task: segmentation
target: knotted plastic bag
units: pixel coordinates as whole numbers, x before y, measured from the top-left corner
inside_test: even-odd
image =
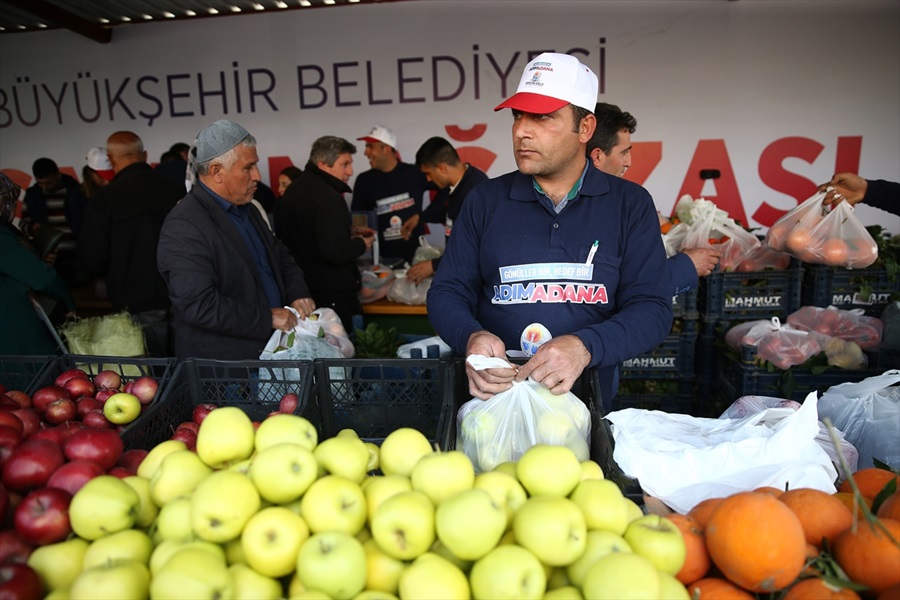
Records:
[[[361,272],[361,286],[359,292],[359,299],[361,303],[366,303],[385,298],[390,288],[393,284],[396,278],[393,270],[389,267],[382,265],[374,265],[364,268]]]
[[[413,257],[412,264],[416,264],[428,260],[440,257],[442,253],[441,249],[431,245],[423,234],[419,239],[419,246],[416,250]]]
[[[841,202],[828,213],[810,232],[806,252],[809,256],[802,259],[808,262],[851,269],[868,267],[878,259],[878,249],[875,241],[856,216],[853,208],[846,202]]]
[[[832,305],[826,308],[805,305],[787,317],[787,323],[797,329],[816,332],[856,343],[861,349],[872,349],[877,347],[881,342],[883,330],[883,321],[875,317],[866,316],[863,309],[842,310]]]
[[[391,301],[411,305],[421,305],[426,304],[427,294],[434,277],[428,277],[417,283],[403,275],[397,276],[386,295],[387,299]]]
[[[590,459],[589,446],[591,419],[589,410],[579,398],[570,392],[555,396],[546,387],[530,379],[513,383],[512,388],[485,401],[473,399],[460,406],[457,415],[457,448],[461,450],[472,460],[476,472],[490,471],[500,463],[518,460],[525,451],[536,444],[548,444],[570,447],[580,460]],[[506,368],[511,365],[501,358],[471,355],[466,359],[475,369]]]
[[[767,360],[780,369],[786,369],[802,363],[823,350],[818,341],[806,331],[796,329],[789,325],[782,325],[778,317],[773,317],[769,320],[756,320],[734,326],[726,332],[725,339],[727,345],[738,352],[742,352],[742,345],[755,346],[757,349],[757,356],[761,359]]]
[[[700,198],[694,201],[690,210],[692,222],[687,232],[681,249],[698,248],[716,248],[721,254],[718,267],[724,271],[732,271],[752,253],[760,245],[760,241],[752,234],[739,225],[712,202]]]
[[[767,232],[765,240],[767,245],[774,250],[789,252],[804,261],[806,259],[798,254],[806,252],[805,244],[808,240],[808,232],[820,222],[825,213],[825,209],[822,203],[826,192],[818,192],[787,212],[772,225]],[[802,225],[797,230],[796,244],[791,234],[798,225]]]

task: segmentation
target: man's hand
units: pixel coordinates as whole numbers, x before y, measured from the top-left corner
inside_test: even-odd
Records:
[[[406,275],[409,280],[416,284],[428,277],[434,275],[434,269],[431,260],[425,260],[414,265],[407,270]]]
[[[290,311],[284,308],[272,308],[272,325],[273,329],[278,329],[286,332],[292,330],[297,324],[297,317]]]
[[[580,376],[585,368],[590,364],[591,356],[587,349],[579,338],[573,335],[564,335],[552,339],[540,346],[532,358],[524,365],[519,368],[515,380],[522,381],[529,377],[547,387],[555,396],[569,391]]]
[[[852,173],[846,172],[835,174],[829,182],[818,185],[818,192],[827,192],[823,200],[823,205],[829,205],[833,208],[843,200],[847,200],[851,206],[861,201],[864,197],[867,190],[868,182],[867,180]]]
[[[507,390],[512,387],[512,382],[516,375],[516,367],[478,370],[475,369],[466,361],[466,371],[469,381],[469,392],[475,398],[487,400],[496,394]],[[472,334],[467,342],[466,356],[474,354],[492,357],[506,358],[504,343],[497,336],[486,331],[479,331]]]
[[[290,305],[299,315],[300,319],[303,319],[307,317],[315,310],[316,306],[314,300],[309,297],[294,300]]]
[[[408,219],[402,224],[401,229],[401,235],[404,240],[409,240],[413,231],[419,223],[420,217],[419,215],[414,215]]]
[[[699,277],[708,276],[715,268],[718,263],[721,256],[721,251],[709,248],[690,248],[682,251],[690,258],[694,265]]]

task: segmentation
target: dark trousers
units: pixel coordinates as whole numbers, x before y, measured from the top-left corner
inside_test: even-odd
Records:
[[[149,356],[162,358],[174,356],[172,345],[173,336],[171,334],[172,321],[168,309],[155,309],[138,313],[132,313],[132,319],[142,326],[147,350]]]

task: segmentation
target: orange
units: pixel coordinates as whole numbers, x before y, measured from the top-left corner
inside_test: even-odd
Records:
[[[712,560],[729,580],[745,589],[756,592],[771,592],[785,588],[794,581],[803,569],[806,559],[806,540],[801,522],[790,508],[778,499],[768,494],[753,492],[742,492],[725,498],[711,515],[705,530],[707,546]]]
[[[875,524],[862,519],[856,522],[856,526],[846,530],[835,539],[833,550],[833,557],[852,581],[869,586],[876,595],[894,585],[900,584],[900,521],[892,519],[877,519]],[[885,530],[893,537],[893,541],[886,535]],[[884,527],[879,527],[878,522]]]
[[[725,498],[710,498],[700,502],[691,509],[687,514],[693,518],[700,527],[705,529],[705,527],[709,519],[713,512],[724,499]]]
[[[862,495],[872,501],[891,479],[898,480],[898,485],[900,485],[900,476],[891,471],[874,467],[868,467],[855,472],[852,476]],[[852,492],[852,488],[850,484],[849,480],[845,480],[840,487],[839,492]]]
[[[831,494],[819,490],[808,488],[797,488],[783,493],[778,499],[788,506],[798,517],[802,525],[807,542],[817,547],[821,547],[823,539],[827,539],[829,544],[833,542],[835,537],[853,523],[853,515],[845,504]]]
[[[900,584],[896,584],[884,590],[877,596],[876,600],[900,600]]]
[[[879,508],[877,515],[880,518],[888,518],[900,521],[900,491],[899,491],[886,498]]]
[[[699,580],[687,586],[688,592],[692,600],[756,600],[753,595],[735,585],[726,579],[712,577]]]
[[[784,492],[784,490],[771,486],[763,486],[752,490],[759,493],[767,493],[772,495],[777,498],[781,496]]]
[[[707,549],[702,529],[691,516],[674,513],[667,516],[680,530],[686,546],[686,559],[680,571],[676,574],[676,578],[684,584],[688,584],[698,580],[706,575],[710,567],[710,559]]]
[[[832,495],[839,500],[849,508],[852,515],[856,511],[855,515],[858,519],[863,515],[858,505],[854,509],[854,501],[855,495],[851,492],[838,492]],[[864,497],[863,500],[866,503],[867,507],[871,509],[873,501]]]
[[[823,263],[827,265],[836,266],[846,266],[849,250],[847,245],[841,238],[833,238],[825,241],[820,249],[823,256]]]
[[[822,578],[814,577],[799,580],[787,590],[780,600],[859,600],[860,596],[855,591],[845,588],[840,588],[826,583]]]

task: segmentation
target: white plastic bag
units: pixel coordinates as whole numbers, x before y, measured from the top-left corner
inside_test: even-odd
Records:
[[[491,470],[500,463],[518,460],[527,449],[539,443],[566,446],[572,449],[581,461],[589,459],[590,413],[584,403],[571,392],[555,396],[545,387],[530,379],[513,384],[512,388],[485,401],[473,399],[459,407],[457,422],[457,449],[462,450],[472,461],[477,473]],[[508,363],[500,358],[471,355],[466,360],[477,369],[510,367]]]
[[[900,370],[894,369],[877,376],[870,377],[858,383],[845,383],[830,387],[820,398],[820,418],[830,418],[834,426],[843,432],[847,440],[855,446],[859,453],[858,468],[874,467],[874,457],[895,469],[900,468],[900,385]]]
[[[316,358],[350,358],[354,356],[355,349],[335,311],[330,308],[317,308],[307,319],[299,319],[299,315],[293,308],[285,307],[298,317],[298,323],[291,332],[275,330],[260,355],[260,360],[312,360]]]
[[[427,357],[427,349],[431,346],[436,346],[438,349],[439,357],[444,358],[452,355],[452,349],[438,336],[432,336],[427,338],[399,346],[397,352],[398,358],[411,358],[411,350],[416,349],[421,350],[423,357]]]
[[[413,265],[424,261],[440,257],[442,253],[442,249],[433,246],[429,243],[424,235],[419,237],[419,245],[414,254],[412,262]]]
[[[411,305],[421,305],[426,304],[427,294],[434,277],[428,277],[417,283],[412,282],[405,274],[396,278],[388,291],[386,296],[388,300],[395,302]]]
[[[361,286],[359,292],[359,299],[361,303],[366,303],[371,302],[385,298],[396,278],[392,269],[384,265],[377,264],[365,267],[361,271]]]
[[[685,513],[705,499],[726,496],[764,486],[797,488],[810,487],[834,494],[837,473],[829,456],[816,441],[819,430],[816,395],[809,393],[800,409],[770,408],[741,419],[708,419],[673,413],[635,409],[615,411],[607,415],[614,437],[614,459],[626,474],[639,480],[645,492],[660,499],[675,511]]]

